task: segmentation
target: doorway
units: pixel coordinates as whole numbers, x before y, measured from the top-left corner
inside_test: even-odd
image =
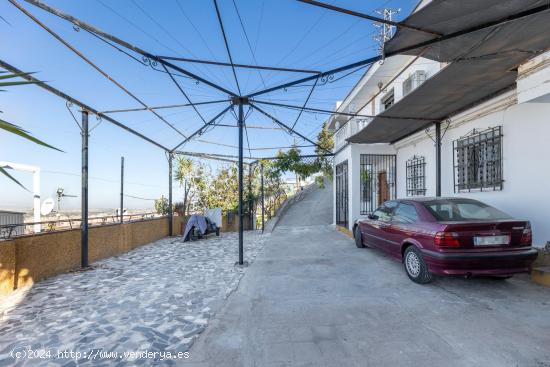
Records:
[[[336,193],[336,224],[347,228],[349,224],[348,219],[348,162],[347,160],[337,165],[335,169]]]

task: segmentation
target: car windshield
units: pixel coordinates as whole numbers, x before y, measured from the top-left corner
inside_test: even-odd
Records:
[[[467,199],[442,199],[440,200],[436,200],[424,202],[423,204],[438,221],[459,221],[482,220],[489,220],[512,219],[509,215],[493,207],[478,201]]]

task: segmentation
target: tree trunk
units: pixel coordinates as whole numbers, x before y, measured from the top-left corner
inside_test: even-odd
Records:
[[[188,197],[188,192],[189,192],[187,188],[187,181],[185,181],[184,184],[184,192],[183,209],[183,215],[186,216],[188,215],[187,201]]]

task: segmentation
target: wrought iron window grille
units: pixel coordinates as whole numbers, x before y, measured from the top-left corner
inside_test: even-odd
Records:
[[[417,156],[415,155],[406,161],[406,192],[407,196],[426,196],[426,187],[425,168],[426,164],[424,156]]]
[[[495,191],[502,190],[503,186],[502,136],[502,126],[498,126],[482,130],[474,129],[466,135],[461,137],[453,142],[453,164],[454,192],[488,191]]]

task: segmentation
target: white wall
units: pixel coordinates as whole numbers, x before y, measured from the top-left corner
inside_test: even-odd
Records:
[[[335,167],[339,164],[347,160],[348,160],[348,176],[349,174],[350,165],[351,157],[351,146],[348,144],[347,146],[337,153],[336,153],[334,157],[333,176],[333,198],[332,196],[333,202],[333,224],[336,224],[336,174]],[[348,198],[349,196],[349,192],[351,192],[349,176],[348,179]],[[349,208],[349,202],[348,205],[348,218],[350,217]]]
[[[406,161],[416,155],[425,157],[425,172],[426,196],[435,196],[436,192],[436,177],[435,172],[436,168],[435,163],[435,143],[425,135],[425,131],[420,134],[416,134],[413,139],[409,139],[405,142],[399,142],[394,145],[397,151],[397,198],[403,198],[407,196],[406,169]]]
[[[517,218],[530,220],[533,228],[534,245],[543,246],[550,238],[550,192],[547,188],[550,183],[550,171],[548,163],[550,132],[550,123],[547,118],[550,114],[550,103],[529,103],[515,104],[515,90],[454,117],[451,121],[451,125],[442,140],[442,195],[466,197],[482,201],[498,208]],[[468,134],[472,129],[484,129],[502,125],[503,141],[503,190],[465,193],[454,193],[452,141]],[[435,196],[435,147],[433,141],[426,136],[425,132],[421,132],[406,140],[396,143],[398,168],[397,173],[398,197],[406,197],[405,161],[414,154],[426,156],[427,196]]]
[[[442,67],[442,63],[420,57],[416,60],[402,73],[379,94],[376,97],[374,101],[376,115],[384,111],[381,108],[381,101],[387,93],[393,89],[395,102],[397,102],[403,98],[403,82],[417,71],[422,70],[426,72],[426,77],[427,79],[435,75]],[[390,70],[385,71],[397,75],[402,70],[403,66]],[[372,110],[367,111],[371,114]]]
[[[467,197],[485,202],[507,212],[515,217],[530,220],[533,228],[533,242],[535,246],[543,246],[550,238],[550,189],[550,167],[548,163],[550,155],[550,66],[550,51],[519,67],[518,90],[510,91],[452,117],[448,129],[443,121],[442,131],[446,132],[442,140],[442,195]],[[502,125],[503,141],[503,190],[465,193],[454,193],[452,142],[475,129],[481,130]],[[335,156],[335,164],[348,160],[349,219],[350,229],[356,219],[360,218],[360,154],[397,154],[397,197],[401,198],[406,197],[406,160],[415,155],[425,156],[426,162],[426,196],[436,196],[435,159],[435,143],[425,132],[421,131],[390,146],[386,144],[350,144]],[[386,90],[393,88],[397,101],[402,95],[402,82],[412,73],[417,70],[426,70],[429,77],[433,76],[441,67],[439,63],[420,58]],[[375,100],[376,113],[379,113],[381,93]],[[369,115],[372,111],[370,105],[360,112]],[[434,130],[433,126],[428,133],[434,138]]]
[[[388,144],[348,144],[346,148],[335,155],[334,162],[335,166],[346,160],[348,161],[348,217],[349,229],[353,229],[353,223],[358,219],[364,217],[360,213],[360,158],[361,154],[396,154],[395,148]],[[333,212],[333,223],[336,223],[336,185],[334,177],[333,192],[333,207],[335,208]]]
[[[396,154],[395,148],[389,144],[351,144],[352,165],[350,165],[350,196],[349,194],[350,202],[350,221],[349,226],[351,230],[356,219],[366,217],[360,214],[360,185],[361,180],[360,177],[360,158],[361,154]]]

